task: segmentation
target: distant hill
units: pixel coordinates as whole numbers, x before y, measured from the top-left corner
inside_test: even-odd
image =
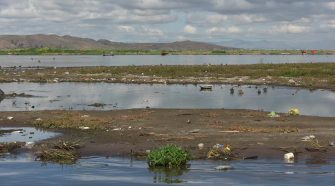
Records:
[[[212,44],[202,42],[186,41],[181,41],[169,43],[130,43],[114,42],[107,40],[97,40],[86,38],[75,37],[66,35],[65,36],[51,35],[37,34],[39,35],[0,35],[0,49],[32,48],[39,48],[46,47],[50,48],[67,49],[111,49],[120,50],[124,49],[139,50],[222,50],[233,49],[232,47],[228,47]]]

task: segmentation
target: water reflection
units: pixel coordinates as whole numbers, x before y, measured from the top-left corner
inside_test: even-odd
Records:
[[[335,55],[169,55],[163,57],[159,55],[133,55],[111,56],[106,57],[102,56],[69,55],[57,56],[16,56],[0,55],[0,66],[4,67],[23,66],[21,67],[46,66],[66,67],[85,66],[116,66],[139,65],[190,65],[213,64],[246,64],[269,63],[294,63],[301,62],[299,63],[334,62],[335,60]]]
[[[169,184],[182,183],[183,181],[180,177],[185,174],[189,171],[187,168],[183,169],[173,168],[174,169],[164,168],[149,168],[150,174],[151,172],[154,176],[153,177],[153,183],[165,183]]]
[[[200,87],[196,85],[152,85],[122,84],[94,83],[59,83],[49,84],[27,83],[2,83],[0,86],[5,92],[13,92],[31,94],[38,97],[18,97],[10,99],[4,99],[0,104],[0,111],[45,110],[59,109],[66,110],[103,110],[120,109],[143,108],[149,107],[154,108],[215,108],[238,109],[248,109],[269,111],[282,112],[286,113],[290,108],[295,107],[299,109],[303,115],[335,116],[335,93],[330,91],[318,90],[311,91],[307,89],[284,87],[248,86],[214,85],[211,91],[200,91]]]

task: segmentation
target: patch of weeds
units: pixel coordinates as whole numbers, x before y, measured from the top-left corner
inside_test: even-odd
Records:
[[[190,155],[187,151],[182,149],[182,148],[175,145],[167,145],[160,148],[151,151],[148,155],[148,163],[149,167],[166,167],[171,168],[175,167],[176,168],[185,166],[190,159]]]
[[[0,153],[6,153],[14,151],[23,147],[25,143],[22,143],[13,142],[9,143],[0,143]]]
[[[77,161],[78,157],[77,153],[76,153],[73,151],[62,150],[56,149],[51,149],[49,150],[43,150],[39,155],[38,153],[38,158],[42,161],[48,162],[52,162],[62,164],[73,164]]]
[[[45,128],[49,129],[62,128],[60,129],[69,128],[73,128],[78,129],[81,127],[88,127],[91,129],[102,129],[102,130],[106,129],[106,124],[107,124],[111,123],[109,121],[103,118],[93,117],[84,118],[78,113],[68,113],[61,116],[58,116],[54,118],[44,120],[36,121],[34,122],[34,126],[40,128]]]
[[[80,148],[80,145],[78,141],[72,142],[59,141],[57,144],[55,144],[49,149],[42,150],[41,152],[37,153],[37,158],[45,162],[52,162],[62,164],[75,164],[79,157],[79,153],[76,150]]]

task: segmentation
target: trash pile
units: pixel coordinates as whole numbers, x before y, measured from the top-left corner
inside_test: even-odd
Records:
[[[207,154],[207,158],[210,159],[219,159],[230,160],[235,158],[235,157],[232,151],[233,151],[230,145],[215,144],[212,148],[211,148]]]

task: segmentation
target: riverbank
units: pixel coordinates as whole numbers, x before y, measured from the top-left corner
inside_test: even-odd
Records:
[[[97,111],[51,111],[17,112],[0,112],[0,126],[7,127],[28,127],[32,126],[63,133],[63,135],[43,142],[35,147],[37,151],[45,143],[54,143],[60,140],[69,141],[80,141],[82,147],[79,151],[82,156],[98,155],[102,156],[133,155],[138,156],[145,155],[146,151],[167,144],[177,144],[187,149],[195,159],[205,159],[210,148],[216,144],[229,144],[236,154],[240,157],[258,156],[260,158],[281,158],[285,152],[294,152],[299,158],[304,159],[319,157],[331,158],[335,153],[335,148],[328,144],[335,141],[334,118],[303,116],[290,116],[286,114],[280,114],[280,117],[271,118],[265,112],[246,110],[204,109],[200,110],[178,109],[134,109],[132,110]],[[303,137],[313,135],[317,137],[312,141],[303,141]],[[198,149],[198,143],[204,143],[203,150]],[[8,116],[14,117],[9,121]]]
[[[335,90],[335,63],[316,63],[310,64],[265,64],[243,65],[186,65],[134,66],[100,67],[68,67],[52,68],[48,67],[38,68],[35,67],[31,68],[0,68],[0,82],[33,82],[46,83],[69,82],[97,82],[120,83],[177,84],[253,84],[279,85],[302,87],[313,89],[320,88],[324,89]]]

